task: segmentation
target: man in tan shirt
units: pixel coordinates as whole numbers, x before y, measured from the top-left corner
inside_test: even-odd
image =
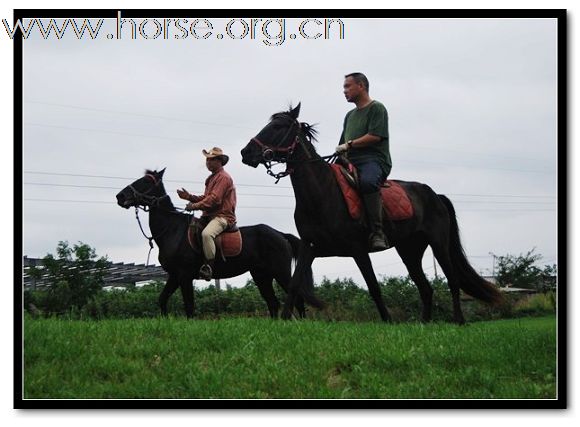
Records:
[[[230,175],[222,167],[229,161],[229,157],[223,153],[222,148],[214,147],[209,151],[201,150],[206,159],[206,166],[211,173],[205,182],[205,193],[200,196],[193,195],[183,188],[177,191],[179,198],[189,201],[185,210],[203,210],[200,220],[207,224],[202,232],[203,251],[206,263],[200,268],[199,277],[209,281],[212,277],[216,253],[215,238],[226,229],[236,223],[235,209],[236,205],[236,193],[234,184]]]

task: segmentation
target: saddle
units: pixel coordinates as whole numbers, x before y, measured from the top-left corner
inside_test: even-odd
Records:
[[[334,173],[338,184],[341,190],[349,211],[351,218],[359,221],[362,217],[362,201],[358,192],[358,174],[353,164],[341,156],[338,158],[336,163],[330,165]],[[384,212],[392,221],[398,221],[412,218],[414,214],[413,206],[407,194],[400,184],[396,181],[390,180],[386,180],[381,187],[381,193]]]
[[[217,251],[216,255],[219,254],[224,261],[228,257],[233,257],[239,255],[242,249],[242,237],[239,228],[235,224],[229,227],[216,237],[215,242]],[[207,221],[194,217],[192,217],[187,234],[188,241],[193,250],[197,253],[203,253],[202,247],[203,248],[201,236],[201,233],[207,224]]]

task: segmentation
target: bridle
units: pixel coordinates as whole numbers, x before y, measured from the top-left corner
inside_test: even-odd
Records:
[[[299,132],[301,128],[302,124],[292,117],[288,115],[287,117],[291,119],[292,123],[278,145],[268,144],[255,137],[250,140],[262,148],[262,157],[266,168],[267,174],[275,178],[277,184],[281,178],[289,175],[293,172],[293,168],[288,168],[288,163],[297,146],[300,144]],[[286,163],[287,165],[286,170],[275,174],[272,170],[272,166],[280,163]],[[284,142],[291,138],[293,138],[291,143],[287,146],[284,146]],[[290,136],[295,127],[297,127],[294,137]],[[306,148],[302,145],[309,158],[310,154]],[[276,153],[280,153],[283,155],[278,158],[276,158]]]
[[[317,161],[320,160],[329,161],[337,156],[336,154],[321,157],[317,156],[313,159],[312,155],[300,139],[300,131],[303,127],[308,125],[300,122],[287,114],[288,118],[292,119],[292,123],[284,136],[281,140],[282,141],[279,145],[268,144],[255,137],[250,140],[262,148],[262,156],[267,174],[275,178],[276,185],[280,179],[293,173],[294,169],[287,166],[291,161],[290,157],[294,154],[296,147],[301,146],[304,150],[308,158],[305,162]],[[272,172],[272,166],[280,163],[286,163],[286,170],[278,173]],[[293,138],[292,143],[285,147],[283,143],[291,137],[291,133],[295,126],[297,126],[296,132]],[[283,155],[276,159],[276,153],[282,153]]]
[[[264,143],[256,137],[251,139],[262,148],[262,156],[265,161],[269,162],[273,161],[276,153],[288,153],[286,160],[291,156],[298,143],[299,143],[298,132],[300,130],[301,124],[297,120],[292,118],[293,117],[288,116],[292,121],[292,123],[288,130],[282,139],[280,144],[276,145],[268,144]],[[288,146],[283,146],[283,143],[287,140],[295,126],[298,127],[292,143]]]
[[[168,193],[158,197],[159,196],[148,195],[158,187],[161,182],[152,174],[148,173],[144,175],[153,181],[154,186],[150,187],[147,191],[141,192],[136,189],[132,184],[127,187],[133,192],[133,196],[135,200],[135,214],[138,224],[143,235],[148,241],[150,249],[148,253],[146,266],[149,266],[150,255],[153,248],[153,242],[154,238],[151,236],[147,236],[144,230],[139,217],[139,208],[146,212],[149,211],[150,206],[159,208],[162,200],[169,197]]]
[[[148,211],[147,207],[159,207],[163,199],[168,197],[170,197],[166,194],[160,197],[155,196],[148,194],[156,189],[161,181],[157,179],[154,175],[150,174],[144,175],[152,180],[154,185],[147,190],[143,192],[138,191],[132,184],[127,187],[132,191],[135,202],[135,207],[137,208],[141,207],[141,210]]]

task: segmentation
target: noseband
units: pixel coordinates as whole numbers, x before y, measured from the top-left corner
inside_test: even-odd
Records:
[[[287,159],[293,152],[295,148],[298,143],[298,136],[296,136],[293,142],[290,146],[286,147],[281,147],[268,145],[259,140],[257,137],[252,138],[251,142],[252,141],[259,145],[262,149],[262,157],[266,162],[270,162],[274,160],[275,153],[288,153]]]

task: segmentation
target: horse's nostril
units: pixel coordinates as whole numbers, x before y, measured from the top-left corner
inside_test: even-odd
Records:
[[[122,207],[126,207],[127,202],[126,199],[125,195],[121,194],[117,194],[116,196],[117,202],[118,205]]]

